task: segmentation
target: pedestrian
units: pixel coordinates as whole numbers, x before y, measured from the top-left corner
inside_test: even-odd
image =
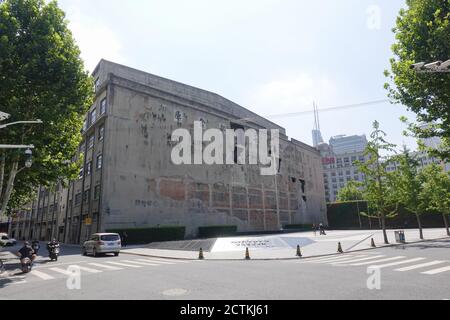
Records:
[[[316,224],[313,224],[312,227],[314,235],[315,237],[317,233],[317,229]]]
[[[126,231],[125,230],[122,234],[122,244],[125,248],[127,245],[127,240],[128,236]]]
[[[319,224],[320,235],[326,235],[325,230],[325,229],[322,223]]]

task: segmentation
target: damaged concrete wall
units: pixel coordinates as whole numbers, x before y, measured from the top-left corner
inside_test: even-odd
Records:
[[[108,116],[106,120],[106,143],[104,153],[104,171],[102,185],[102,229],[145,227],[161,225],[186,225],[188,236],[194,236],[199,226],[228,224],[237,225],[239,231],[276,230],[280,224],[326,222],[323,176],[318,151],[295,140],[289,141],[282,128],[217,95],[118,65],[103,61],[97,71],[99,78],[108,88]],[[281,129],[281,167],[279,176],[261,176],[258,165],[174,165],[171,161],[172,142],[171,135],[176,128],[187,128],[193,134],[194,121],[203,121],[204,129],[217,128],[224,130],[244,117],[252,117],[252,121],[247,123],[249,127],[275,129]],[[278,190],[279,217],[277,213],[277,188]]]

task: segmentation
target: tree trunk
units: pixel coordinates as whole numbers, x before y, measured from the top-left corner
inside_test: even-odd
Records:
[[[11,170],[9,176],[5,191],[1,200],[0,215],[3,215],[6,211],[7,206],[10,199],[11,194],[12,194],[14,183],[15,178],[18,171],[18,161],[14,161],[16,162],[13,162]]]
[[[359,205],[359,201],[357,201],[357,205],[358,217],[359,221],[360,229],[362,229],[362,222],[360,214]]]
[[[389,244],[389,243],[386,230],[385,223],[385,218],[384,214],[380,214],[380,218],[382,226],[384,242],[385,244]]]
[[[443,215],[444,223],[446,230],[448,236],[450,236],[450,233],[448,221],[448,215],[444,214],[441,215]]]
[[[4,152],[2,151],[0,155],[0,200],[2,199],[2,195],[3,187],[4,177],[5,165],[6,161]]]
[[[418,224],[419,229],[420,239],[422,240],[424,239],[423,234],[423,230],[421,221],[420,216],[420,215],[416,213],[416,216]]]

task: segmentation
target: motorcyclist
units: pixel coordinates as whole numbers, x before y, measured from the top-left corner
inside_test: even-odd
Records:
[[[54,237],[50,242],[47,243],[47,249],[49,252],[50,254],[50,250],[53,248],[58,248],[60,246],[58,242]]]
[[[31,246],[35,253],[37,255],[40,248],[40,244],[38,240],[33,240]]]
[[[24,263],[24,259],[28,258],[31,260],[32,264],[36,258],[36,255],[34,251],[30,245],[28,241],[25,241],[23,247],[19,250],[17,254],[19,257],[22,264]]]

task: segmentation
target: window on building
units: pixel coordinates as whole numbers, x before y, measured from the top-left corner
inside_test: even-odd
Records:
[[[92,162],[88,162],[86,165],[86,175],[89,176],[91,175],[92,169]]]
[[[332,182],[335,182],[333,183],[337,182],[337,179],[336,178],[332,178]]]
[[[83,132],[87,130],[87,128],[88,120],[86,119],[84,119],[83,124],[82,130]]]
[[[351,173],[348,169],[346,172],[346,175],[350,175]]]
[[[97,111],[95,107],[90,113],[90,123],[91,125],[94,124],[97,119]]]
[[[83,202],[86,203],[89,201],[90,191],[90,189],[88,189],[84,191],[83,198]]]
[[[106,113],[106,98],[105,98],[101,100],[100,105],[100,114],[102,115]]]
[[[343,176],[343,171],[339,171],[339,176]]]
[[[101,169],[102,167],[102,155],[98,155],[97,158],[96,163],[96,167],[97,169]]]
[[[332,172],[333,173],[331,174],[334,178],[336,176],[336,172]]]
[[[94,191],[94,200],[98,200],[100,197],[100,191],[101,189],[100,185],[96,185],[98,186],[95,186]]]
[[[339,177],[339,182],[344,182],[344,178],[342,176],[340,179]]]
[[[97,93],[100,83],[100,79],[98,78],[97,78],[94,83],[94,91]]]
[[[88,149],[91,149],[94,145],[94,135],[91,135],[88,139]]]
[[[78,178],[81,179],[83,178],[84,171],[82,167],[79,172],[79,174]]]
[[[347,181],[351,181],[353,179],[349,176],[346,177]]]
[[[81,193],[79,193],[75,195],[75,206],[76,206],[80,205],[81,201]]]
[[[104,139],[104,125],[102,125],[99,129],[99,131],[98,140],[101,141]]]

